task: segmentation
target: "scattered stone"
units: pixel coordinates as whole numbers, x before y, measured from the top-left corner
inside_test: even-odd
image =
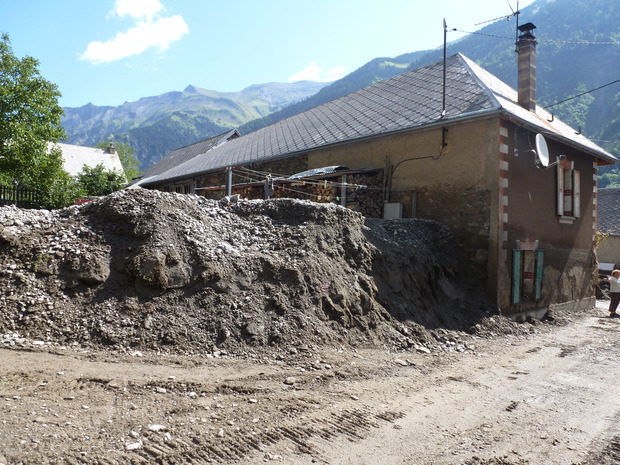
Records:
[[[284,381],[284,384],[289,385],[294,385],[297,381],[298,380],[294,377],[290,376],[291,377],[287,377]]]
[[[136,442],[128,444],[125,446],[126,450],[131,451],[140,449],[144,446],[143,445],[141,441],[137,441],[139,442]]]

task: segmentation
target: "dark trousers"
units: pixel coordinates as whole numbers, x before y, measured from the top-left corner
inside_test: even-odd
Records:
[[[611,299],[609,307],[609,311],[611,315],[612,314],[615,313],[618,306],[620,302],[620,292],[610,292],[609,295]]]

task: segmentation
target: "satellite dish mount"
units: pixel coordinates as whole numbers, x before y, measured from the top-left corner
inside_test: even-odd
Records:
[[[549,163],[550,157],[549,150],[545,139],[542,134],[538,133],[535,138],[535,150],[533,150],[536,156],[535,163],[537,168],[542,169],[546,169],[552,167],[556,165],[567,157],[564,155],[559,155],[554,163]]]

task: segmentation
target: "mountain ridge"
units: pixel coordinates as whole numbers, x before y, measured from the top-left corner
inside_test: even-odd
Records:
[[[620,157],[620,86],[610,86],[595,92],[587,91],[617,79],[620,72],[620,33],[614,19],[620,16],[620,3],[615,0],[538,0],[518,13],[521,23],[532,22],[539,27],[535,31],[538,40],[537,95],[539,105],[547,107],[567,124],[579,129],[596,142],[602,139],[601,146]],[[260,84],[247,87],[256,100],[244,100],[234,105],[218,100],[220,107],[212,113],[197,111],[195,107],[177,108],[175,112],[153,112],[148,120],[139,121],[136,127],[124,128],[107,113],[107,127],[114,136],[138,149],[138,157],[144,169],[170,150],[202,140],[236,126],[241,134],[245,134],[400,73],[441,60],[444,48],[440,47],[408,53],[395,57],[375,58],[341,79],[319,88],[299,99],[271,106],[268,93],[262,94]],[[512,87],[516,87],[517,59],[514,49],[517,21],[509,16],[510,21],[499,20],[463,38],[447,43],[446,51],[448,55],[462,53]],[[185,90],[188,94],[199,95],[205,90],[189,85]],[[160,147],[151,140],[145,143],[145,138],[162,138]],[[96,121],[89,121],[86,126],[92,125],[92,132],[96,133]],[[150,134],[154,129],[169,131],[165,134]],[[80,107],[87,114],[95,113],[93,108]],[[564,99],[579,94],[583,96],[557,104]],[[243,121],[239,114],[255,116]],[[225,98],[224,93],[216,93],[220,98]],[[67,133],[74,134],[66,125]],[[226,120],[230,127],[222,125]],[[106,139],[99,133],[100,140]]]
[[[79,145],[95,145],[100,141],[112,138],[136,148],[138,160],[143,168],[151,164],[153,160],[180,146],[187,145],[223,132],[253,119],[258,119],[317,92],[328,84],[309,81],[301,81],[294,83],[273,83],[253,84],[238,92],[220,92],[189,85],[182,91],[172,91],[156,96],[149,96],[117,106],[97,106],[90,103],[80,107],[66,107],[62,123],[69,137],[67,142]],[[154,133],[165,131],[166,138]],[[153,144],[152,139],[158,140],[158,144]]]

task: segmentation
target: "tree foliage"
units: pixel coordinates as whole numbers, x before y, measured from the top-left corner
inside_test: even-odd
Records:
[[[65,206],[66,199],[57,198],[60,192],[65,197],[63,190],[72,183],[63,168],[62,151],[52,143],[57,142],[66,136],[61,124],[61,118],[63,111],[58,102],[60,95],[56,85],[49,82],[41,76],[38,70],[39,61],[29,56],[19,59],[14,55],[8,35],[2,34],[0,41],[0,182],[27,188],[39,191],[42,197],[41,206],[51,208]]]
[[[77,177],[77,182],[84,195],[93,196],[105,196],[121,189],[126,185],[126,179],[124,174],[114,170],[106,170],[102,163],[94,167],[89,167],[85,165]]]

